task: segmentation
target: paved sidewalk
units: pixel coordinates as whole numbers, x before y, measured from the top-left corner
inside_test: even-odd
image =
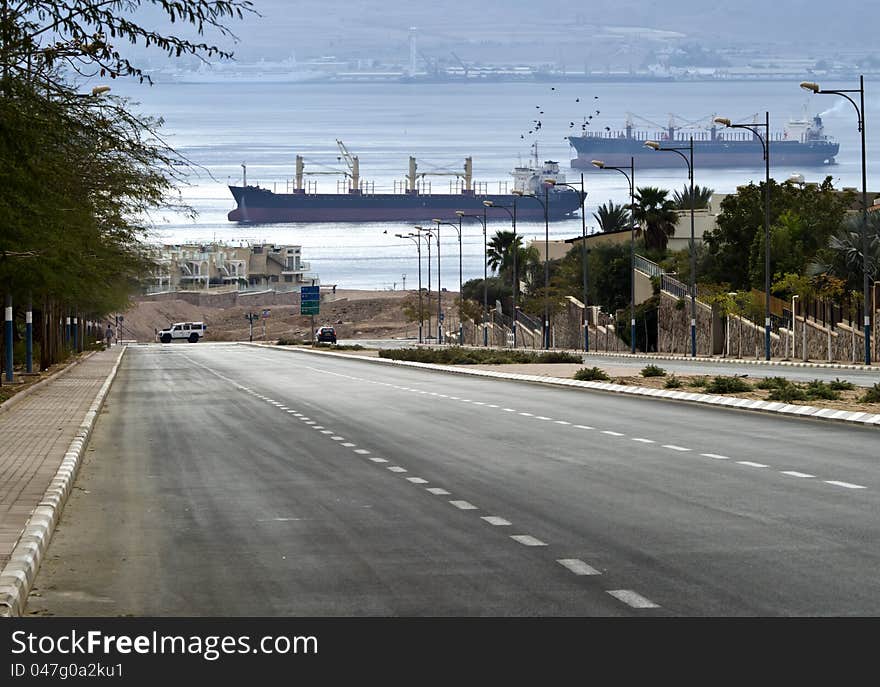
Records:
[[[63,461],[92,404],[125,349],[120,346],[94,354],[35,391],[0,415],[0,571],[4,568],[31,515],[40,503]]]

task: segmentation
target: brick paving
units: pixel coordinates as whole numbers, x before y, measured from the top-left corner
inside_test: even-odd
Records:
[[[21,400],[0,415],[0,571],[5,566],[31,513],[41,500],[95,398],[122,352],[121,346],[93,355]]]

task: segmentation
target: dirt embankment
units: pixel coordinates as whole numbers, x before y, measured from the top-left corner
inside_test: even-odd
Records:
[[[260,314],[263,309],[271,310],[265,321],[267,341],[282,338],[311,338],[311,317],[299,315],[299,307],[295,305],[280,305],[276,303],[250,303],[246,306],[214,307],[207,305],[195,305],[183,300],[160,300],[138,299],[125,314],[120,338],[142,341],[155,341],[155,330],[167,327],[170,323],[184,321],[204,321],[208,326],[207,341],[222,341],[248,340],[249,325],[246,315],[250,312]],[[314,318],[315,326],[333,325],[339,338],[401,338],[417,336],[417,323],[407,321],[403,308],[409,298],[416,296],[414,291],[365,291],[337,289],[336,294],[326,294],[321,303],[321,314]],[[263,318],[254,321],[254,340],[262,340]],[[444,310],[454,307],[455,294],[444,294]]]

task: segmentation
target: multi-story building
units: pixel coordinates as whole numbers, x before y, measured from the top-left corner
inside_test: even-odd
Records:
[[[266,244],[231,246],[220,243],[205,244],[166,245],[157,249],[156,260],[159,266],[148,289],[152,292],[174,290],[196,290],[226,287],[246,291],[271,289],[279,291],[298,291],[302,285],[316,285],[320,283],[318,276],[310,272],[310,264],[301,260],[301,246]]]

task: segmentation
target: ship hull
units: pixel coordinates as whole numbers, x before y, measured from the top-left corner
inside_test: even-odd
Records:
[[[463,194],[276,194],[258,187],[229,186],[237,205],[228,215],[229,221],[255,223],[298,222],[431,222],[434,218],[447,222],[458,221],[457,211],[485,216],[488,221],[510,221],[510,215],[502,209],[485,208],[484,201],[491,201],[496,205],[512,208],[515,200],[518,220],[544,220],[543,204],[534,198],[509,194],[493,194],[485,195]],[[557,220],[569,217],[580,208],[579,194],[573,191],[554,191],[548,194],[548,220]]]
[[[629,166],[633,157],[636,168],[668,168],[681,166],[685,163],[678,155],[652,150],[646,147],[643,140],[627,139],[570,137],[570,142],[577,152],[577,157],[571,160],[572,168],[593,169],[592,160],[601,160],[608,166]],[[717,141],[694,141],[694,168],[751,168],[763,166],[763,149],[760,142],[744,141],[721,142]],[[770,148],[771,167],[785,167],[791,169],[817,167],[834,164],[840,145],[829,141],[800,142],[794,141],[771,141]],[[677,140],[671,143],[660,141],[662,147],[676,147],[688,155],[689,141]]]

